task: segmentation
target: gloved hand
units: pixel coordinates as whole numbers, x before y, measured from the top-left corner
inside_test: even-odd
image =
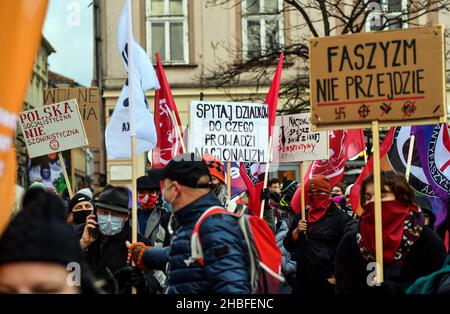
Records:
[[[119,292],[124,293],[132,287],[136,287],[138,294],[147,293],[148,289],[147,283],[140,269],[136,267],[129,266],[125,266],[114,273],[119,285]]]
[[[150,246],[146,246],[143,242],[138,242],[131,244],[127,241],[126,245],[127,245],[129,251],[128,256],[128,263],[131,264],[134,262],[136,266],[143,270],[147,270],[146,269],[142,262],[144,253],[147,249],[151,248]]]
[[[269,195],[270,193],[268,189],[266,188],[264,188],[261,192],[260,197],[260,201],[266,200],[265,201],[267,205],[269,201]]]

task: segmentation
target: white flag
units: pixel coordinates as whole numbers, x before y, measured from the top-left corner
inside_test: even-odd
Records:
[[[128,79],[122,89],[120,96],[105,132],[106,147],[108,159],[123,158],[130,158],[132,154],[131,149],[131,136],[136,134],[136,153],[138,154],[153,149],[157,142],[157,137],[155,128],[153,115],[147,102],[145,95],[145,90],[152,89],[159,89],[159,84],[153,67],[150,60],[147,56],[142,48],[137,44],[128,28],[131,23],[128,19],[129,15],[128,8],[129,0],[127,0],[122,11],[119,23],[118,38],[120,53],[126,69],[128,72]],[[132,58],[128,57],[128,42],[132,42],[131,50]],[[128,64],[130,60],[131,65]]]

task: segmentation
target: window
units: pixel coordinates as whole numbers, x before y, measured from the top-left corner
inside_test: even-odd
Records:
[[[369,31],[381,30],[383,25],[385,25],[384,30],[390,30],[408,28],[407,17],[407,0],[380,0],[368,5],[368,10],[373,11],[368,16],[366,23],[366,30]],[[378,24],[373,22],[378,21]],[[372,0],[365,0],[370,1]]]
[[[248,60],[249,59],[271,51],[272,50],[277,50],[284,44],[283,27],[283,16],[282,12],[283,0],[242,0],[242,17],[243,43],[244,59]]]
[[[147,0],[146,7],[147,48],[148,53],[154,58],[155,53],[158,52],[163,63],[182,64],[188,63],[188,37],[187,0]]]

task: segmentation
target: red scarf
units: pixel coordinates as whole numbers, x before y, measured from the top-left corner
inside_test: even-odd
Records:
[[[383,239],[383,255],[385,263],[391,263],[393,260],[401,244],[404,231],[405,221],[409,214],[410,207],[399,201],[395,200],[393,201],[386,201],[382,202],[382,217]],[[374,201],[364,207],[364,212],[361,217],[360,226],[360,233],[364,244],[372,256],[375,256],[375,224]]]
[[[147,194],[143,195],[138,195],[138,199],[139,203],[141,209],[151,209],[156,205],[157,197],[156,195],[150,195]]]
[[[331,199],[329,195],[327,194],[314,194],[309,197],[309,200],[308,223],[312,223],[316,222],[322,218],[326,213],[329,208],[331,203]]]

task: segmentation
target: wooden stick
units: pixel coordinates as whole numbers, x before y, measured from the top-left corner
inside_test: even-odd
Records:
[[[304,163],[302,162],[300,162],[300,179],[301,197],[301,219],[304,220],[306,219],[305,192],[305,182],[304,178],[305,174],[304,167]]]
[[[136,145],[136,137],[132,135],[131,139],[132,155],[132,243],[136,243],[137,241],[137,172],[136,165],[137,167]]]
[[[229,201],[231,198],[231,173],[230,175],[231,169],[231,162],[227,162],[227,180],[226,178],[227,186],[227,200]]]
[[[71,151],[70,149],[70,168],[72,180],[71,179],[72,190],[75,194],[76,188],[76,182],[75,169],[75,165],[74,161],[76,156],[75,151],[73,148]]]
[[[71,199],[73,196],[73,192],[69,178],[67,172],[66,166],[61,152],[58,152],[58,155],[63,172],[64,177],[66,185],[68,190],[69,196]]]
[[[273,139],[272,134],[269,138],[269,158],[267,163],[266,164],[265,170],[264,183],[263,187],[264,189],[267,187],[269,170],[270,166],[272,151],[272,145]],[[260,214],[260,218],[263,218],[265,204],[265,200],[263,200],[261,204]]]
[[[180,143],[181,143],[182,151],[183,154],[186,153],[186,149],[184,144],[184,140],[180,130],[180,126],[178,124],[178,120],[177,122],[175,114],[171,109],[170,112],[172,119],[173,123],[174,121],[176,132],[177,132],[177,136]]]
[[[415,141],[415,135],[411,135],[410,140],[408,155],[406,170],[405,175],[407,181],[409,181],[410,172],[411,168],[413,154]]]
[[[380,163],[380,154],[379,131],[379,126],[378,121],[372,121],[373,137],[373,144],[374,152],[373,150],[374,172],[374,185],[375,207],[375,227],[376,261],[377,265],[376,270],[376,278],[378,283],[382,283],[384,281],[383,262],[383,241],[382,219],[381,196],[381,186]]]
[[[366,166],[368,159],[366,148],[364,148],[363,152],[365,164]]]

